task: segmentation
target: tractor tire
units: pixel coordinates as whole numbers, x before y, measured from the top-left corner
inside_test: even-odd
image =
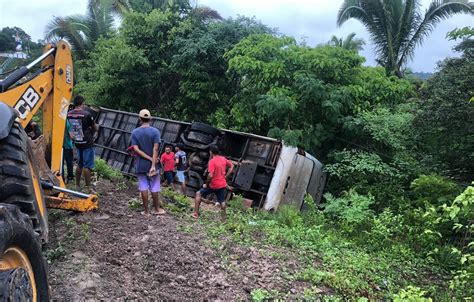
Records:
[[[0,204],[0,301],[50,301],[50,296],[48,282],[47,265],[41,251],[41,244],[38,234],[34,231],[31,221],[28,216],[20,211],[19,207],[9,204]]]
[[[27,135],[19,123],[15,122],[12,127],[8,136],[0,141],[0,203],[17,205],[21,212],[29,216],[34,229],[41,237],[44,242],[47,242],[47,227],[46,212],[43,193],[39,181],[39,177],[33,165],[34,159],[29,144]]]
[[[217,129],[207,124],[198,122],[193,122],[190,127],[190,131],[192,131],[204,133],[209,135],[213,137],[218,136],[222,135],[221,134],[220,130]]]

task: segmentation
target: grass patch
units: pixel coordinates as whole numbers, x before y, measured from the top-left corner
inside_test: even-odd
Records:
[[[225,236],[239,245],[264,247],[265,245],[278,246],[294,252],[289,254],[297,255],[302,265],[301,271],[292,278],[296,280],[309,282],[315,287],[324,285],[330,288],[335,292],[335,296],[344,299],[359,297],[367,297],[371,299],[388,299],[409,286],[416,286],[422,289],[428,295],[436,296],[446,289],[446,284],[440,279],[444,272],[434,267],[432,263],[413,252],[409,247],[402,244],[394,244],[377,249],[363,244],[359,241],[344,235],[328,222],[323,213],[315,209],[302,213],[290,207],[282,207],[275,215],[263,211],[243,210],[232,201],[228,210],[227,220],[223,223],[218,220],[210,213],[204,212],[200,221],[204,224],[209,236],[216,240]],[[255,291],[255,297],[259,298],[264,296],[268,299],[264,292]],[[312,292],[308,289],[308,298]]]
[[[59,242],[57,247],[56,248],[47,250],[46,255],[47,262],[50,263],[66,255],[66,250],[61,243],[62,242]]]
[[[121,172],[109,166],[105,160],[98,158],[99,159],[95,159],[95,167],[94,171],[97,173],[98,177],[100,177],[113,181],[121,181],[125,180],[125,178]]]
[[[131,198],[128,202],[128,206],[131,210],[136,211],[141,211],[143,208],[143,204],[140,198],[134,197],[135,198]]]
[[[88,222],[84,223],[77,223],[77,221],[73,218],[68,218],[64,220],[64,223],[66,227],[66,231],[65,235],[64,240],[70,242],[80,240],[84,243],[88,242],[90,239],[90,225]]]
[[[186,196],[182,194],[176,192],[170,188],[166,187],[161,190],[161,195],[164,200],[168,201],[164,203],[164,207],[170,212],[180,216],[190,212],[191,208],[191,200]]]

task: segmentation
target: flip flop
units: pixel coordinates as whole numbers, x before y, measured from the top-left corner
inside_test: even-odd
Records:
[[[150,216],[150,214],[149,213],[145,213],[143,210],[140,214],[144,216]]]
[[[199,218],[199,214],[198,214],[194,212],[190,215],[194,218],[197,219]]]

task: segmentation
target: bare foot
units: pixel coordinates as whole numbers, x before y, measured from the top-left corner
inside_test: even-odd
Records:
[[[158,209],[160,210],[156,210],[152,211],[152,214],[155,215],[161,215],[166,214],[166,211],[162,208]]]
[[[196,219],[200,218],[199,217],[199,214],[195,212],[193,212],[191,216]]]

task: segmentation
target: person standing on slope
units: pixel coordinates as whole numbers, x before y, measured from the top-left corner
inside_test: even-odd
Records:
[[[147,109],[144,109],[139,112],[139,116],[141,125],[132,131],[131,142],[133,149],[137,156],[135,160],[135,172],[138,179],[138,186],[144,207],[143,215],[149,216],[148,207],[148,193],[150,190],[152,197],[154,210],[153,214],[162,214],[166,213],[162,206],[159,198],[160,186],[160,175],[156,165],[158,158],[159,145],[161,140],[160,130],[150,126],[151,114]]]
[[[174,188],[174,181],[175,159],[175,154],[171,151],[171,147],[170,146],[166,146],[165,148],[165,152],[161,155],[161,159],[160,160],[163,166],[164,176],[168,186],[173,186],[173,190]]]
[[[175,155],[176,173],[178,180],[181,184],[182,195],[186,193],[185,172],[187,167],[186,166],[187,161],[186,152],[182,150],[182,146],[183,145],[179,144],[175,147]]]
[[[94,133],[98,131],[99,127],[94,121],[91,114],[85,109],[85,101],[83,97],[79,95],[74,97],[73,102],[75,109],[71,110],[67,115],[67,119],[70,124],[70,132],[77,150],[77,155],[76,182],[76,186],[79,190],[82,175],[84,175],[87,190],[91,192],[91,171],[95,168],[94,139]]]

